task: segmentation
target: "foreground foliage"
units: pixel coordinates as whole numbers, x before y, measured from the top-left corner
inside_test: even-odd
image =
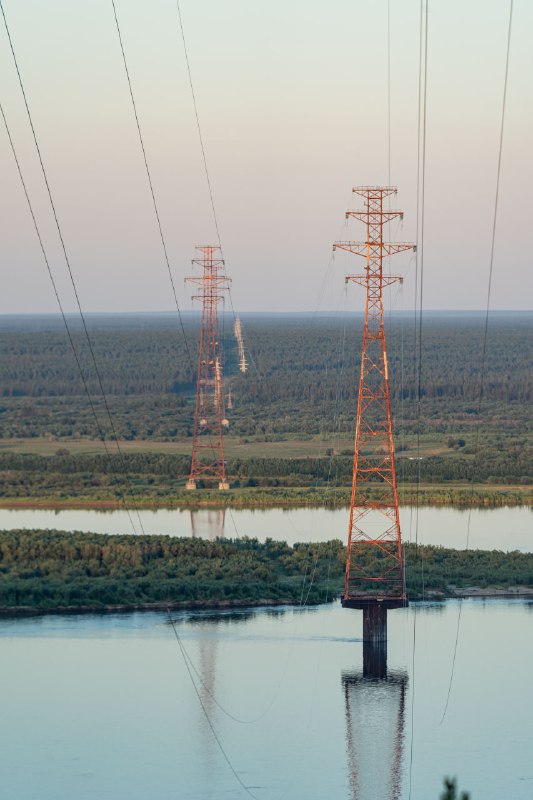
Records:
[[[457,786],[457,782],[455,778],[454,779],[444,778],[444,791],[441,795],[440,800],[470,800],[470,794],[467,792],[461,792],[461,795],[459,797]]]
[[[250,538],[209,541],[197,538],[176,538],[165,536],[115,536],[95,534],[16,530],[0,532],[0,608],[58,609],[72,607],[96,610],[111,606],[146,605],[160,603],[191,605],[235,602],[242,604],[264,602],[313,604],[330,600],[341,593],[346,549],[340,540],[318,543],[290,545],[269,539],[264,544]],[[405,553],[408,593],[411,598],[445,597],[464,587],[533,587],[533,554],[454,550],[438,547],[405,545]]]

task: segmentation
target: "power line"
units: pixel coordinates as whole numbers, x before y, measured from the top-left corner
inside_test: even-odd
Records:
[[[178,15],[180,29],[187,69],[196,122],[207,184],[209,193],[212,212],[219,245],[223,258],[223,253],[217,215],[216,212],[212,187],[208,167],[206,153],[200,123],[195,93],[193,83],[184,30],[179,0],[176,0],[176,4]]]
[[[493,272],[495,242],[498,212],[501,172],[506,106],[510,56],[510,52],[513,12],[513,0],[510,0],[507,39],[507,44],[504,75],[504,80],[498,150],[493,217],[492,221],[491,244],[484,327],[481,359],[479,392],[477,412],[474,451],[474,457],[472,465],[470,502],[468,512],[466,543],[466,550],[469,550],[469,542],[473,502],[474,484],[474,469],[479,449],[480,421],[484,387],[490,306]],[[440,722],[441,726],[446,716],[449,704],[455,671],[456,659],[458,649],[462,608],[462,599],[461,597],[457,624],[450,678],[445,705]]]
[[[416,541],[418,545],[418,512],[421,477],[420,445],[421,431],[422,372],[423,365],[422,350],[423,318],[423,290],[425,243],[425,199],[426,165],[427,88],[428,33],[428,0],[425,0],[424,59],[423,57],[424,71],[421,122],[422,127],[421,136],[421,165],[420,188],[420,204],[417,199],[417,209],[420,205],[420,238],[417,232],[417,253],[420,249],[419,282],[418,336],[417,371],[417,460],[418,464],[417,475],[417,506],[416,529]]]
[[[222,743],[216,732],[207,710],[199,692],[182,645],[181,639],[178,634],[171,616],[169,607],[167,609],[168,617],[183,657],[184,663],[188,673],[195,692],[209,727],[223,757],[238,783],[245,792],[254,800],[258,800],[257,796],[245,785],[232,763],[222,744]]]
[[[191,95],[201,151],[213,218],[220,251],[224,260],[224,253],[223,249],[211,180],[208,165],[205,145],[201,127],[200,120],[192,76],[183,22],[179,0],[176,0],[176,5],[178,16],[179,25],[184,52]],[[236,312],[233,302],[231,287],[227,290],[234,321],[238,318]],[[255,366],[253,358],[249,352],[251,362]]]
[[[194,367],[189,348],[175,286],[159,213],[156,197],[149,166],[138,114],[134,96],[119,23],[114,0],[111,0],[125,71],[137,129],[138,135],[143,157],[147,177],[163,251],[178,315],[190,368],[194,373]]]
[[[474,465],[478,454],[479,444],[480,420],[484,389],[489,320],[495,245],[499,200],[504,130],[509,70],[510,52],[513,12],[513,0],[510,0],[504,80],[499,138],[494,205],[491,238],[491,244],[484,327],[481,360],[479,392],[474,451]],[[470,502],[468,521],[466,549],[468,549],[472,506]],[[472,495],[473,491],[474,472],[472,470]]]
[[[417,479],[415,529],[415,551],[418,555],[418,537],[421,472],[420,449],[422,358],[423,284],[425,203],[426,145],[427,101],[428,23],[428,10],[429,0],[425,0],[425,15],[424,11],[424,0],[420,0],[419,78],[418,83],[417,181],[417,213],[416,234],[417,250],[415,264],[415,303],[414,376],[417,387]],[[412,779],[414,752],[414,723],[416,648],[417,608],[415,604],[413,620],[411,718],[411,734],[409,758],[409,785],[408,798],[411,799],[412,791]],[[417,309],[418,285],[420,285],[419,294],[419,320],[417,329]],[[422,591],[424,591],[424,578],[422,578]],[[416,369],[418,359],[418,371]]]
[[[36,233],[47,270],[60,311],[69,341],[89,404],[107,456],[111,457],[98,417],[79,358],[67,320],[51,268],[40,231],[29,195],[11,134],[4,111],[2,104],[0,102],[0,109],[13,155]],[[125,508],[127,512],[134,534],[137,534],[129,509]],[[125,507],[125,499],[120,489],[119,490]]]
[[[390,0],[387,0],[387,125],[388,147],[388,185],[391,186],[391,15]],[[390,197],[389,199],[389,211],[390,209]],[[389,259],[389,268],[390,266],[390,257]]]
[[[86,339],[109,421],[113,438],[126,475],[126,464],[120,446],[98,366],[80,300],[57,213],[34,125],[13,44],[2,1],[0,0],[0,6],[9,43],[21,90],[39,161],[60,242],[83,327]],[[142,524],[136,504],[135,495],[130,488],[141,529],[145,533]]]

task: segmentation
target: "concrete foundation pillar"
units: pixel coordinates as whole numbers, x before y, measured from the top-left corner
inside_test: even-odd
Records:
[[[387,608],[378,603],[373,603],[363,608],[363,676],[371,679],[384,679],[387,674]]]

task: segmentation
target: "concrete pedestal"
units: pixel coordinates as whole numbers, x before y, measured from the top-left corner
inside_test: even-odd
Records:
[[[379,602],[369,603],[363,610],[363,641],[376,644],[387,641],[387,607]]]
[[[363,609],[363,673],[364,677],[376,680],[386,678],[387,672],[387,607],[374,602]]]

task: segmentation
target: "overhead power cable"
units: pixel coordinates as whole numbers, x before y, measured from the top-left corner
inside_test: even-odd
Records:
[[[466,550],[469,550],[469,541],[473,503],[474,483],[475,476],[474,469],[479,449],[480,422],[484,390],[491,293],[492,287],[495,244],[498,214],[505,119],[506,111],[513,12],[513,0],[510,0],[509,9],[504,79],[498,149],[494,203],[492,223],[490,252],[482,349],[480,364],[480,376],[473,461],[471,479],[471,492],[467,523]],[[461,597],[457,623],[450,679],[444,709],[440,722],[441,726],[446,716],[450,700],[454,676],[459,639],[463,603]]]
[[[179,0],[176,0],[177,11],[187,70],[197,128],[202,155],[205,173],[210,199],[211,206],[218,242],[222,257],[224,259],[218,220],[214,200],[213,192],[208,167],[206,153],[200,123],[195,93],[193,83],[184,30]]]
[[[186,41],[185,33],[179,0],[176,0],[176,4],[179,26],[186,64],[188,77],[196,124],[201,151],[209,197],[218,244],[223,261],[224,259],[224,253],[214,198],[214,196],[207,158],[198,109],[192,74]],[[230,286],[227,290],[234,322],[238,318],[234,305]],[[255,366],[253,356],[249,353],[251,362]]]
[[[127,474],[126,464],[119,443],[111,412],[106,395],[83,311],[60,224],[43,159],[22,79],[2,1],[0,0],[0,7],[16,71],[40,165],[62,250],[79,312],[83,329],[108,418],[114,442],[124,470],[124,474]],[[132,496],[140,527],[144,531],[137,507],[134,492],[130,489]]]
[[[98,417],[96,410],[80,361],[67,320],[50,264],[26,185],[14,144],[2,104],[0,102],[0,109],[13,155],[37,237],[60,312],[83,386],[86,395],[107,456],[111,457]],[[129,510],[125,504],[125,497],[119,488],[120,495],[135,536],[137,532]]]
[[[257,796],[245,784],[238,773],[224,748],[220,739],[217,734],[210,717],[207,709],[203,701],[193,676],[190,665],[182,645],[181,639],[178,634],[173,620],[168,607],[167,610],[168,616],[177,642],[183,657],[184,663],[190,678],[192,684],[208,725],[223,757],[238,783],[245,792],[254,800],[258,800]]]
[[[143,138],[128,66],[121,31],[114,0],[111,0],[125,71],[139,139],[143,157],[147,178],[151,195],[159,233],[173,294],[174,300],[178,315],[190,368],[194,374],[194,368],[182,317],[169,259],[168,252],[161,222],[157,201],[150,170],[145,146]]]
[[[429,0],[420,0],[420,10],[419,23],[420,27],[419,52],[417,137],[417,208],[416,235],[417,251],[415,263],[415,287],[414,376],[417,389],[417,475],[415,529],[415,552],[418,556],[419,510],[421,482],[420,439],[422,383],[423,288],[425,200],[427,108],[428,26]],[[414,751],[414,725],[417,608],[415,603],[413,619],[412,661],[411,724],[409,759],[409,781],[408,798],[411,800]],[[424,596],[424,577],[422,573],[422,596]],[[417,299],[418,301],[418,326],[417,323]]]
[[[494,204],[492,224],[489,266],[482,349],[480,364],[480,376],[474,452],[474,464],[477,457],[479,448],[480,420],[484,391],[490,307],[493,274],[495,243],[499,203],[502,158],[508,82],[513,11],[513,0],[510,0],[509,11],[503,93],[502,100],[498,150]],[[469,508],[466,548],[468,550],[472,508],[472,501]],[[471,485],[471,494],[474,490],[474,474],[472,470]]]

